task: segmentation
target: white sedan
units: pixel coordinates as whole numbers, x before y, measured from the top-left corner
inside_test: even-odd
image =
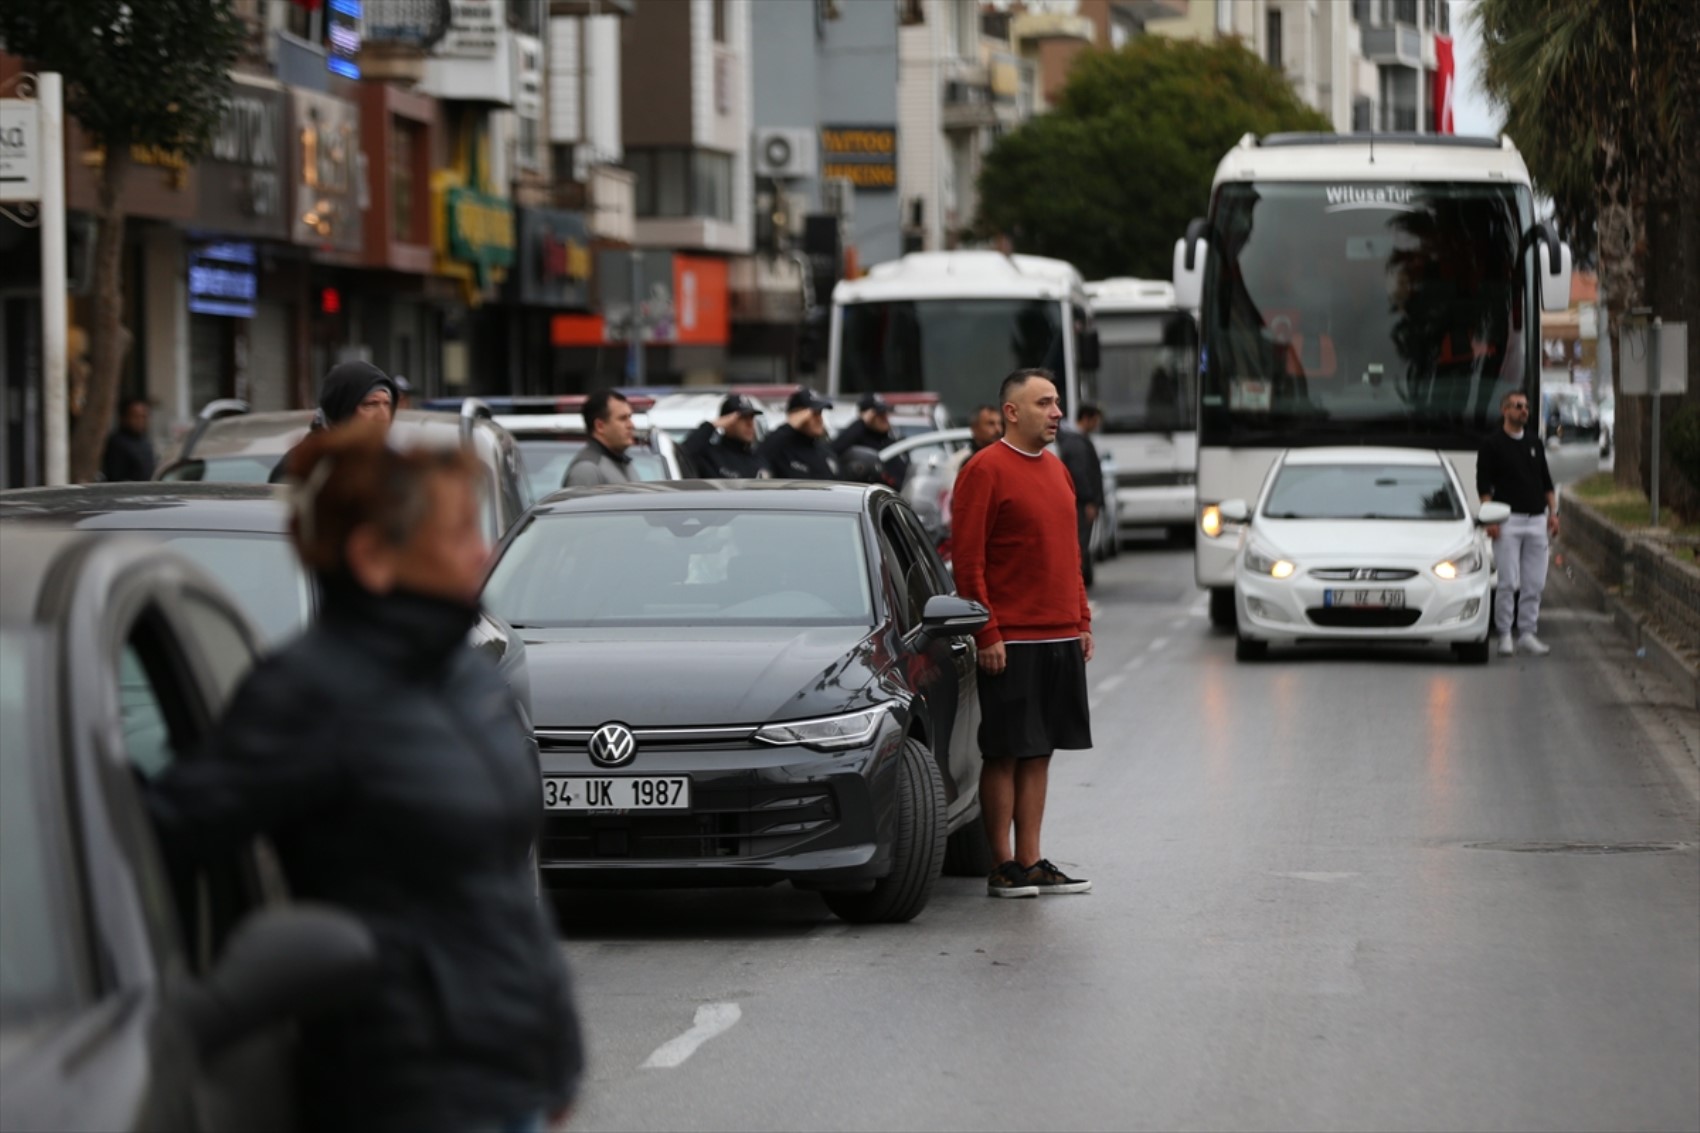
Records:
[[[1475,506],[1449,461],[1435,451],[1362,447],[1292,449],[1276,459],[1254,509],[1241,499],[1221,503],[1222,518],[1242,525],[1234,585],[1238,622],[1237,659],[1250,661],[1266,655],[1269,645],[1313,641],[1384,641],[1449,644],[1462,661],[1485,663],[1488,659],[1495,571],[1485,526],[1506,521],[1510,509],[1499,503]]]

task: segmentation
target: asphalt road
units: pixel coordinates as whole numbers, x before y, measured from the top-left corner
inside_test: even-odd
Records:
[[[1088,896],[992,902],[979,881],[946,878],[923,916],[906,927],[846,927],[789,887],[747,892],[572,894],[560,905],[594,1061],[574,1127],[588,1129],[1700,1129],[1700,723],[1598,616],[1570,604],[1558,569],[1542,631],[1554,654],[1465,668],[1442,650],[1311,652],[1237,666],[1230,638],[1209,631],[1186,552],[1152,546],[1100,567],[1093,752],[1059,755],[1053,770],[1046,852],[1097,884]]]

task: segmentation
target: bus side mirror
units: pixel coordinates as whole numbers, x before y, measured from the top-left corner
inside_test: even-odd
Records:
[[[1202,218],[1197,218],[1189,223],[1185,237],[1176,242],[1173,263],[1173,281],[1176,305],[1185,310],[1193,310],[1201,307],[1204,265],[1207,258],[1208,242],[1204,237],[1208,222]]]
[[[1077,362],[1078,368],[1085,371],[1095,371],[1099,368],[1101,361],[1101,345],[1099,335],[1095,329],[1083,334],[1079,343],[1080,356]]]
[[[1572,274],[1572,253],[1567,243],[1559,239],[1543,225],[1536,224],[1529,234],[1534,239],[1537,252],[1537,271],[1542,309],[1548,312],[1564,311],[1569,309]]]

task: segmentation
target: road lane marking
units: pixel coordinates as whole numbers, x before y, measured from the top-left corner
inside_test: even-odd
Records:
[[[1097,686],[1097,691],[1101,693],[1106,693],[1112,690],[1119,685],[1125,680],[1125,674],[1117,673],[1103,679]]]
[[[1271,871],[1272,876],[1323,883],[1331,883],[1361,876],[1356,872],[1322,872],[1300,871]]]
[[[1148,646],[1148,651],[1156,651],[1165,647],[1169,643],[1170,639],[1166,637],[1160,637],[1152,640]]]
[[[741,1010],[736,1002],[704,1004],[697,1008],[692,1028],[659,1046],[642,1065],[643,1069],[658,1068],[676,1068],[692,1056],[703,1043],[727,1031],[741,1019]]]
[[[1130,672],[1138,668],[1145,660],[1144,655],[1132,657],[1123,667],[1124,671]]]

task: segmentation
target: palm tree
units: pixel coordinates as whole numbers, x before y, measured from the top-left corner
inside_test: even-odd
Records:
[[[1506,114],[1506,132],[1516,141],[1540,190],[1552,199],[1559,228],[1583,257],[1596,261],[1605,290],[1614,357],[1624,314],[1649,305],[1668,320],[1683,317],[1700,329],[1700,72],[1700,7],[1687,0],[1478,0],[1472,13],[1483,38],[1484,86]],[[1639,400],[1618,399],[1616,478],[1620,486],[1647,487],[1646,424]],[[1690,399],[1700,397],[1690,351]],[[1685,504],[1691,515],[1700,503],[1692,494]]]

